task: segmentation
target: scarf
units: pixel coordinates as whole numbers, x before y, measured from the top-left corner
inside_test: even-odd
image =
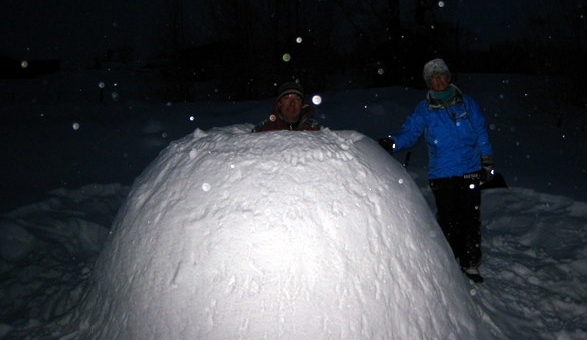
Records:
[[[452,86],[448,86],[450,87],[443,91],[438,92],[430,90],[430,97],[438,101],[443,104],[447,104],[448,103],[454,99],[456,93],[456,89]]]

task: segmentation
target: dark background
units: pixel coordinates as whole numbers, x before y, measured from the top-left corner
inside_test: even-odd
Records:
[[[289,0],[213,0],[105,1],[86,4],[71,0],[53,1],[32,1],[6,0],[1,12],[0,37],[4,44],[0,48],[1,78],[31,77],[65,68],[106,68],[118,65],[157,72],[162,82],[172,84],[162,96],[164,100],[187,101],[210,97],[208,93],[192,90],[197,83],[216,82],[216,98],[233,100],[265,98],[274,95],[275,83],[296,79],[317,92],[343,86],[362,87],[399,85],[422,87],[421,68],[424,62],[436,57],[443,57],[454,71],[553,75],[553,89],[562,86],[569,99],[579,106],[585,105],[584,66],[586,39],[585,0],[455,1],[407,0]],[[28,61],[28,68],[21,67],[22,60]],[[284,62],[286,54],[291,58]]]

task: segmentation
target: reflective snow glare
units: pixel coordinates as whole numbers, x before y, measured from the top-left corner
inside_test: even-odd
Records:
[[[332,332],[331,339],[380,339],[451,338],[437,335],[436,330],[461,332],[460,324],[470,332],[487,325],[496,339],[587,340],[587,298],[584,283],[587,279],[587,193],[584,189],[587,134],[576,128],[553,128],[541,111],[528,116],[520,91],[542,81],[541,77],[508,75],[475,74],[460,74],[458,85],[477,99],[487,115],[497,171],[505,176],[510,189],[484,189],[481,208],[483,257],[480,269],[486,280],[483,284],[468,283],[447,253],[448,248],[433,242],[438,236],[431,210],[418,203],[423,197],[431,208],[435,203],[426,176],[428,151],[422,141],[413,148],[407,170],[377,146],[376,139],[396,131],[424,94],[423,90],[401,87],[370,89],[338,89],[325,92],[316,117],[331,130],[310,134],[248,134],[250,124],[265,118],[275,100],[173,103],[144,98],[152,89],[150,83],[130,69],[67,71],[33,80],[1,82],[4,90],[15,95],[0,101],[1,110],[10,117],[1,124],[3,181],[0,226],[0,339],[81,339],[101,324],[111,324],[113,332],[142,328],[136,322],[139,315],[159,329],[163,320],[177,320],[164,326],[167,333],[214,332],[243,315],[236,335],[263,332],[262,326],[279,325],[267,332],[285,331],[276,339],[288,339],[289,327],[304,325],[309,331],[353,329],[343,335]],[[94,96],[99,82],[118,85],[123,100],[98,102]],[[246,314],[263,298],[266,303],[248,318]],[[274,312],[264,325],[254,315]],[[329,337],[300,336],[302,327],[291,331],[296,339]],[[384,327],[417,315],[419,321]],[[117,266],[102,253],[125,259]],[[379,336],[380,332],[405,332],[406,336]],[[429,322],[445,316],[453,319],[430,326]],[[382,324],[375,324],[386,313],[396,313]],[[392,157],[403,162],[406,153],[395,153]],[[189,316],[208,311],[207,318]],[[73,123],[78,123],[81,129],[72,133]],[[291,141],[298,149],[286,148]]]
[[[200,130],[170,145],[137,180],[112,229],[112,234],[96,264],[88,293],[72,326],[77,325],[77,338],[90,339],[356,339],[360,338],[379,339],[492,339],[499,338],[500,332],[469,297],[469,289],[435,220],[417,186],[407,176],[404,169],[373,140],[355,131],[279,132],[251,134],[252,125],[244,124],[205,131]],[[235,171],[224,164],[235,164]]]
[[[312,103],[315,105],[320,105],[322,102],[322,97],[318,95],[314,95],[312,98]]]

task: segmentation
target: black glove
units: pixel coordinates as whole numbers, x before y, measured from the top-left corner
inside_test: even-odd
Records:
[[[390,153],[393,153],[395,146],[395,142],[391,137],[387,136],[388,137],[383,137],[378,140],[379,145],[383,147],[384,149]]]
[[[482,169],[481,176],[481,181],[482,183],[489,182],[492,178],[493,180],[494,172],[494,164],[493,157],[488,155],[482,155],[481,158]]]

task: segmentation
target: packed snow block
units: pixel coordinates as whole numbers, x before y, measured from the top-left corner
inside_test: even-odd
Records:
[[[494,332],[472,300],[469,289],[433,216],[418,188],[403,168],[374,141],[355,131],[277,132],[249,133],[252,126],[245,124],[203,131],[198,130],[167,147],[135,182],[113,225],[112,232],[95,266],[86,296],[74,317],[78,338],[85,339],[490,339]]]

